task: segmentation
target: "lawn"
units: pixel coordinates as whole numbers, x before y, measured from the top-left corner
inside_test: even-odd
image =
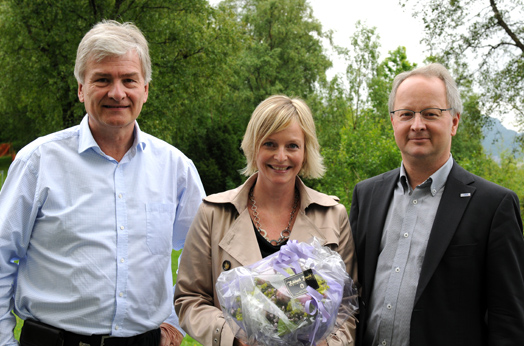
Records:
[[[2,156],[4,157],[0,157],[0,187],[1,187],[6,177],[8,169],[12,159],[11,158],[10,156]]]

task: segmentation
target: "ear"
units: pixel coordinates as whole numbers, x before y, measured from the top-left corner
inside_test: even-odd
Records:
[[[146,84],[145,87],[145,91],[144,98],[143,102],[145,103],[147,101],[149,88],[149,84]]]
[[[83,85],[80,83],[78,83],[78,95],[79,101],[83,103],[84,102],[84,98]]]
[[[452,116],[452,121],[451,136],[455,136],[457,132],[459,123],[460,121],[460,113],[456,113],[456,114],[453,118]]]

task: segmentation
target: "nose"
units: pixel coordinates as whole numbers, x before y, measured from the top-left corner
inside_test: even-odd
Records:
[[[277,149],[277,151],[274,156],[276,160],[281,162],[286,160],[287,156],[285,150],[286,149],[282,146]]]
[[[426,127],[425,123],[421,114],[419,113],[421,112],[416,112],[413,118],[411,126],[411,129],[415,131],[420,131],[425,129]]]
[[[108,96],[113,99],[117,101],[119,101],[125,98],[126,94],[123,85],[120,84],[122,83],[116,82],[114,83],[113,83],[109,91]]]

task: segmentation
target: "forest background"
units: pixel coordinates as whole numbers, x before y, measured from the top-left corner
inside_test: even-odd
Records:
[[[246,179],[237,172],[246,165],[240,144],[249,117],[260,101],[273,94],[284,94],[303,98],[313,110],[327,173],[322,179],[307,180],[306,184],[325,193],[337,195],[349,211],[353,188],[357,182],[400,166],[401,158],[395,143],[388,115],[387,102],[392,80],[397,73],[415,68],[402,45],[381,58],[379,51],[381,41],[375,30],[359,21],[346,47],[332,45],[332,32],[323,30],[307,0],[226,0],[214,7],[204,0],[0,0],[0,143],[10,143],[17,150],[40,136],[78,124],[86,112],[77,97],[77,83],[73,74],[76,49],[83,35],[96,23],[103,19],[135,22],[149,41],[154,72],[149,97],[138,120],[141,129],[174,145],[194,161],[208,194],[239,186]],[[452,151],[454,159],[467,170],[515,191],[521,200],[521,214],[524,214],[524,167],[519,158],[524,146],[522,137],[516,150],[506,152],[495,162],[482,148],[483,128],[491,124],[490,117],[511,112],[519,122],[520,130],[524,131],[524,6],[522,0],[399,0],[424,26],[424,42],[430,48],[425,62],[440,62],[449,68],[457,80],[465,106],[457,136],[453,138]],[[333,52],[346,63],[345,71],[328,79],[325,72],[332,66]],[[0,171],[8,169],[9,161],[1,159]],[[197,344],[187,337],[184,346]]]

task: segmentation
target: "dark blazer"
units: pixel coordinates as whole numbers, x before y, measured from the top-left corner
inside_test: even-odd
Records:
[[[446,183],[430,235],[417,289],[410,327],[410,345],[419,346],[524,345],[524,247],[523,230],[518,198],[514,192],[467,172],[455,162]],[[399,175],[400,168],[360,182],[355,186],[350,214],[350,222],[356,247],[361,298],[359,323],[357,327],[357,345],[364,345],[363,340],[369,305],[380,248],[380,243],[387,213]]]

